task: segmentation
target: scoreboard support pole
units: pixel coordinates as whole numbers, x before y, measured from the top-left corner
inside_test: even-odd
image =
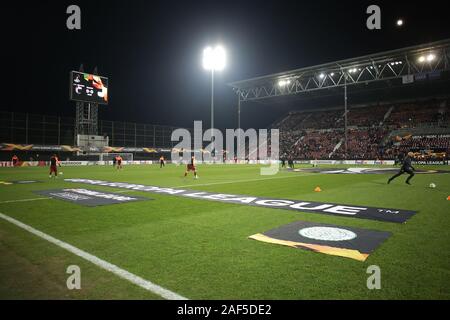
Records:
[[[79,135],[98,135],[98,104],[94,103],[76,102],[76,112],[75,135],[75,139]]]

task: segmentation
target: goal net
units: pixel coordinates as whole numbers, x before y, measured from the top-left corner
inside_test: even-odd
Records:
[[[133,161],[133,153],[101,153],[99,156],[99,161],[111,161],[116,157],[120,155],[124,161]]]

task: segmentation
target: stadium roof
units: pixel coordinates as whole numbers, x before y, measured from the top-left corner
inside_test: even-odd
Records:
[[[383,81],[387,82],[397,79],[404,84],[411,84],[427,79],[440,79],[442,71],[450,71],[450,38],[441,41],[389,51],[309,67],[233,82],[229,84],[237,94],[240,101],[250,101],[297,94],[352,85],[366,84]]]

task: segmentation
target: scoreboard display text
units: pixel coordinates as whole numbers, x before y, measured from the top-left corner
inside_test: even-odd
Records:
[[[73,71],[70,74],[70,99],[75,101],[88,102],[102,104],[108,104],[108,78],[81,72]]]

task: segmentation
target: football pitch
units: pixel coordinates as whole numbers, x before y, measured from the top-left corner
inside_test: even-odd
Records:
[[[410,186],[405,184],[406,174],[387,186],[386,181],[391,174],[333,174],[281,171],[275,176],[261,176],[258,165],[199,165],[199,180],[194,180],[191,174],[184,179],[184,166],[169,165],[161,169],[156,165],[130,166],[118,171],[109,166],[62,167],[64,175],[56,179],[48,179],[48,168],[31,167],[13,168],[0,168],[0,213],[163,288],[188,299],[450,299],[450,200],[450,174],[416,174]],[[0,222],[0,299],[163,299],[157,290],[147,290],[2,218]],[[342,257],[252,240],[250,236],[295,222],[302,221],[390,232],[391,236],[372,252],[365,262]],[[160,193],[152,193],[70,182],[63,179],[90,179],[238,195],[374,207],[394,208],[417,211],[405,224],[325,214],[219,202]],[[89,207],[40,195],[36,191],[78,188],[142,197],[149,200]],[[381,290],[369,290],[367,286],[367,268],[372,265],[380,266],[381,274]],[[70,265],[79,266],[81,271],[81,290],[67,290],[66,281],[70,275],[66,271]],[[444,167],[416,166],[421,169],[440,169]],[[37,181],[23,184],[10,181]],[[429,188],[430,183],[435,183],[437,188]],[[313,192],[318,185],[323,191]],[[320,167],[336,169],[330,165]]]

